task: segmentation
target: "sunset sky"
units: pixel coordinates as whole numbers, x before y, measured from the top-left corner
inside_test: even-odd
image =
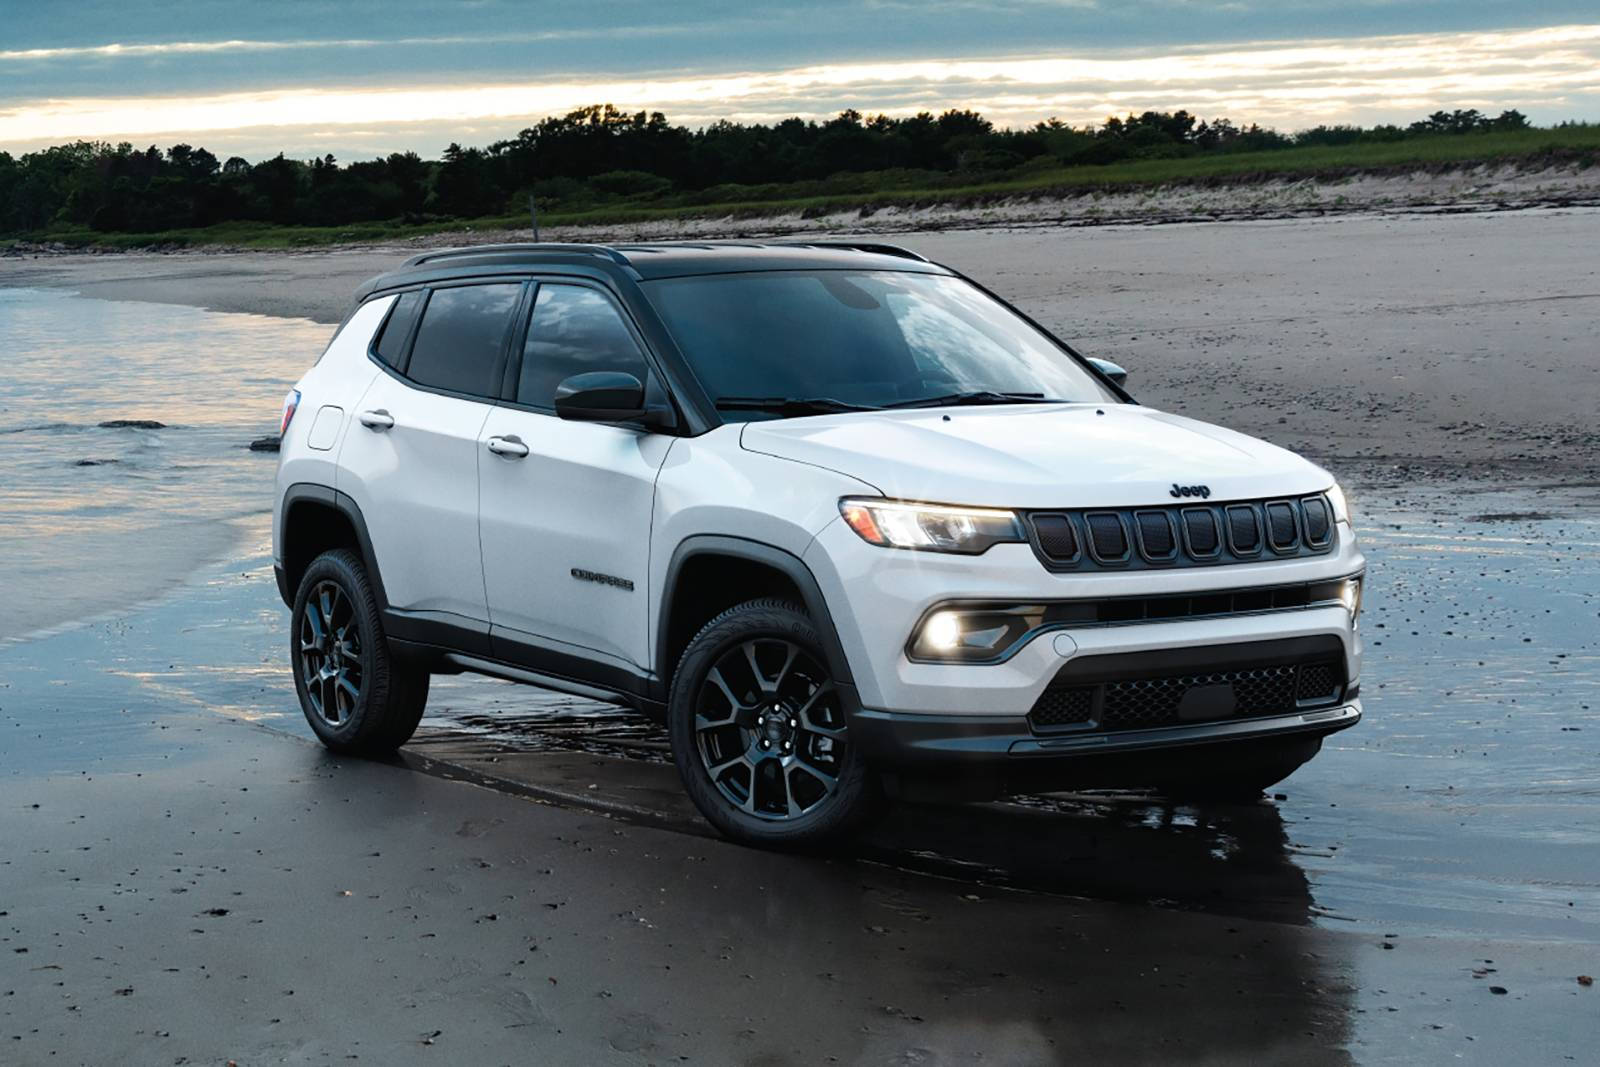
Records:
[[[664,111],[678,123],[828,116],[846,107],[897,114],[971,106],[1003,124],[1027,124],[1052,115],[1075,124],[1097,122],[1110,113],[1179,107],[1290,130],[1326,122],[1406,122],[1439,108],[1521,109],[1537,122],[1600,118],[1600,23],[1593,0],[839,0],[782,4],[693,0],[545,4],[492,0],[283,0],[273,3],[191,0],[184,3],[0,0],[0,149],[16,153],[79,138],[167,145],[181,140],[253,159],[283,152],[351,159],[408,148],[433,157],[450,141],[479,144],[512,134],[543,116],[592,102]]]

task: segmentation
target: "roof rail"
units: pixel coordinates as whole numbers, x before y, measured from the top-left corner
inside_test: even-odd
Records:
[[[929,262],[926,258],[915,252],[900,246],[885,243],[846,241],[808,241],[806,245],[822,248],[837,248],[893,256],[923,262]]]
[[[614,248],[602,245],[567,243],[503,243],[459,247],[422,253],[409,258],[402,266],[413,267],[442,260],[489,254],[542,252],[561,252],[593,255],[607,258],[619,265],[626,266],[630,265],[626,256]]]

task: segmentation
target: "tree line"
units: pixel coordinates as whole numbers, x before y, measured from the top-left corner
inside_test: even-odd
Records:
[[[1527,128],[1527,117],[1514,110],[1492,117],[1473,110],[1441,111],[1408,126],[1320,126],[1290,135],[1221,118],[1204,122],[1185,110],[1111,117],[1098,127],[1072,127],[1053,118],[1022,129],[1000,128],[970,109],[894,117],[847,110],[822,123],[793,118],[769,125],[721,121],[697,130],[673,124],[660,112],[623,112],[608,104],[580,108],[483,147],[449,146],[438,161],[407,152],[342,165],[332,156],[302,161],[280,155],[254,163],[237,156],[223,160],[205,149],[179,143],[167,149],[81,141],[14,156],[0,151],[0,233],[18,235],[71,226],[109,233],[149,233],[239,221],[322,226],[392,220],[415,222],[524,212],[530,195],[546,210],[574,211],[637,203],[710,204],[994,179],[1071,166],[1320,145],[1335,145]]]

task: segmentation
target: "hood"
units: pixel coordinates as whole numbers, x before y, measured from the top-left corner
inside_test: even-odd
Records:
[[[963,505],[1028,508],[1131,507],[1199,501],[1173,495],[1174,486],[1206,486],[1213,501],[1307,494],[1327,489],[1333,480],[1326,472],[1286,450],[1222,428],[1133,404],[1053,404],[922,409],[833,415],[746,423],[740,443],[748,450],[825,468],[868,482],[890,498]]]

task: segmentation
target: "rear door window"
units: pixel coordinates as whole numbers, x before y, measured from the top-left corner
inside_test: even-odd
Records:
[[[398,368],[404,353],[404,348],[422,305],[424,293],[420,291],[402,293],[397,299],[373,350],[380,360],[391,368]]]
[[[536,408],[551,409],[556,388],[566,377],[592,371],[618,371],[630,374],[645,384],[649,379],[646,359],[615,305],[600,291],[583,286],[563,284],[540,284],[523,350],[516,402]]]
[[[489,399],[498,395],[500,358],[522,289],[521,283],[493,283],[435,289],[428,298],[405,375],[422,386]]]

